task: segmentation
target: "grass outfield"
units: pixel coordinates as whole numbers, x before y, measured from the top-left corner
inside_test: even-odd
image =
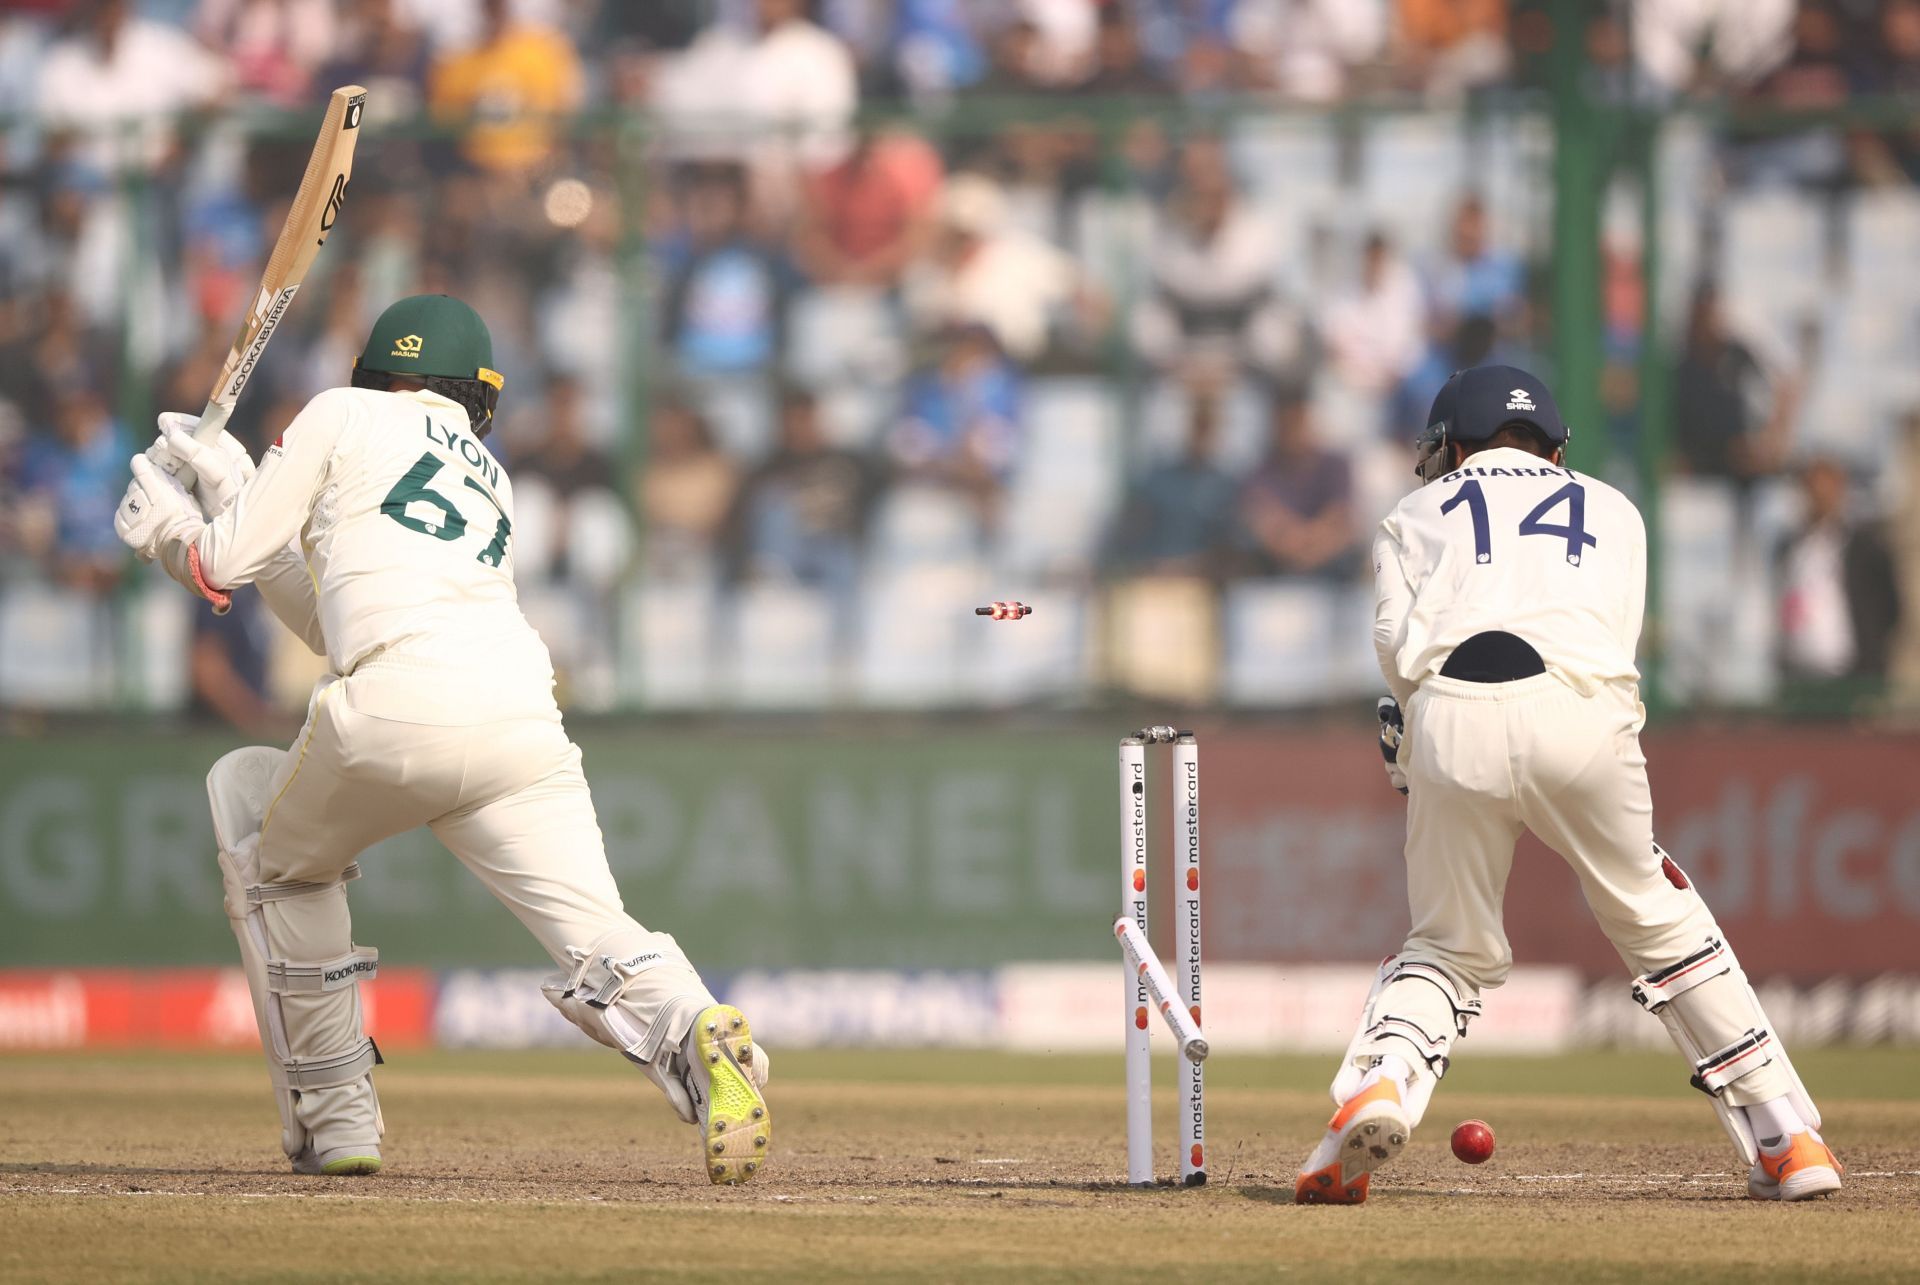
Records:
[[[1831,1201],[1786,1207],[1749,1202],[1724,1134],[1671,1055],[1616,1053],[1575,1059],[1467,1058],[1454,1070],[1406,1155],[1376,1177],[1372,1202],[1357,1209],[1291,1206],[1291,1172],[1324,1123],[1330,1058],[1219,1058],[1209,1064],[1210,1187],[1140,1192],[1118,1186],[1123,1154],[1119,1059],[931,1053],[776,1053],[773,1160],[750,1187],[718,1190],[705,1183],[693,1134],[671,1117],[650,1086],[612,1057],[594,1053],[403,1054],[380,1073],[389,1171],[367,1179],[296,1178],[286,1172],[257,1057],[25,1055],[0,1058],[0,1281],[294,1281],[821,1280],[1299,1279],[1638,1281],[1910,1281],[1920,1277],[1920,1051],[1808,1051],[1799,1061],[1827,1116],[1827,1135],[1850,1166],[1847,1188]],[[1451,1124],[1474,1115],[1494,1125],[1500,1149],[1486,1166],[1461,1166],[1446,1150]],[[1160,1060],[1161,1158],[1172,1169],[1170,1066]]]

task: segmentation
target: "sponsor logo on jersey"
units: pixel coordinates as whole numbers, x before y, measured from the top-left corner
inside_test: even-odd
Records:
[[[1509,392],[1510,399],[1506,408],[1511,411],[1516,410],[1533,411],[1537,409],[1528,392],[1523,389],[1516,388]]]
[[[416,334],[409,334],[395,340],[390,355],[395,357],[418,358],[421,354],[423,343],[422,337]]]

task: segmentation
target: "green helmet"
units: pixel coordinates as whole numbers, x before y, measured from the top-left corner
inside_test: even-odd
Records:
[[[421,378],[429,388],[462,404],[468,411],[476,433],[483,436],[490,429],[493,411],[505,379],[491,367],[493,356],[490,334],[483,319],[467,303],[444,294],[406,296],[388,307],[375,322],[362,353],[356,360],[352,383],[357,387],[385,388],[388,375]]]

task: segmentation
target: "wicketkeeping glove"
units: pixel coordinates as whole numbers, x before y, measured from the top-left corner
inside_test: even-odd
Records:
[[[1379,723],[1379,744],[1390,784],[1402,795],[1408,795],[1408,781],[1404,770],[1398,762],[1398,754],[1403,740],[1405,727],[1403,714],[1395,698],[1386,695],[1377,702],[1377,712]]]

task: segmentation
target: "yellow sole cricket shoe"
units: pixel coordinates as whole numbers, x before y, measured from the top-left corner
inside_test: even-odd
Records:
[[[770,1114],[754,1073],[756,1058],[765,1059],[752,1042],[751,1030],[744,1015],[732,1005],[718,1004],[701,1011],[689,1036],[690,1056],[685,1080],[698,1112],[705,1169],[713,1184],[736,1185],[749,1181],[765,1164],[771,1143]]]
[[[293,1161],[294,1172],[302,1174],[340,1176],[369,1175],[380,1172],[382,1165],[382,1159],[376,1148],[363,1146],[331,1149],[320,1152],[304,1151]]]
[[[1844,1168],[1817,1132],[1810,1130],[1792,1136],[1786,1149],[1775,1156],[1761,1151],[1759,1161],[1750,1168],[1748,1179],[1749,1194],[1752,1199],[1791,1202],[1827,1196],[1841,1189]]]
[[[1410,1138],[1411,1128],[1395,1082],[1384,1078],[1343,1104],[1330,1120],[1326,1134],[1302,1166],[1296,1179],[1295,1204],[1361,1204],[1367,1199],[1371,1172],[1397,1156]]]

